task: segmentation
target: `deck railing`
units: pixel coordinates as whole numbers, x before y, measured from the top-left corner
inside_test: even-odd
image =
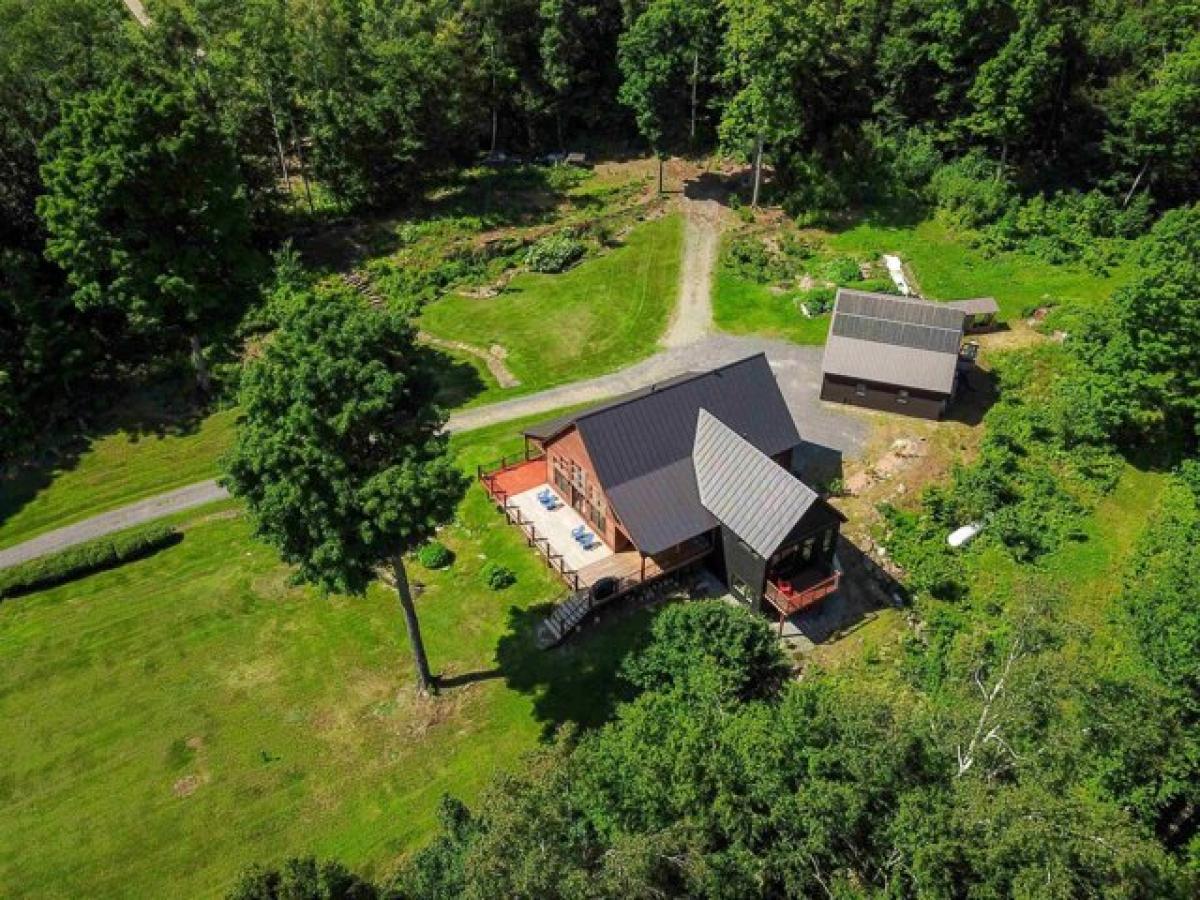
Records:
[[[767,581],[764,592],[764,597],[780,614],[779,629],[782,634],[783,622],[788,616],[813,606],[837,591],[840,585],[841,572],[835,570],[829,576],[802,590],[786,593],[771,581]]]
[[[712,550],[712,543],[707,539],[696,539],[687,551],[669,559],[665,566],[656,565],[655,571],[644,576],[641,571],[629,575],[617,577],[613,589],[600,598],[596,598],[590,586],[574,591],[558,601],[554,609],[541,625],[539,639],[543,647],[553,646],[565,638],[570,631],[582,623],[594,610],[642,589],[651,588],[701,560]]]
[[[489,494],[510,523],[518,527],[525,535],[527,544],[538,552],[549,567],[556,572],[573,591],[580,590],[582,584],[577,571],[568,565],[562,555],[554,551],[548,538],[539,533],[533,521],[526,517],[516,505],[509,502],[506,492],[489,481],[482,473],[481,478]]]

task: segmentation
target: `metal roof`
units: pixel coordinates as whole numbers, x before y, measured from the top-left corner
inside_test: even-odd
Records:
[[[533,424],[524,430],[522,434],[541,440],[546,440],[555,436],[576,423],[580,418],[604,411],[682,382],[708,374],[704,372],[689,372],[614,397],[599,404],[558,417]]]
[[[696,481],[701,505],[764,558],[771,556],[818,500],[817,494],[783,467],[765,455],[702,407],[698,415],[693,454]]]
[[[654,554],[709,531],[717,526],[717,520],[701,505],[692,459],[684,458],[642,476],[615,486],[607,491],[609,501],[637,547],[644,552]]]
[[[699,411],[704,407],[763,454],[774,456],[800,444],[800,436],[764,354],[759,354],[710,371],[682,376],[595,407],[530,429],[525,433],[546,441],[574,424],[578,429],[601,484],[616,515],[634,543],[644,553],[655,554],[715,527],[715,521],[700,503],[691,461]]]
[[[947,394],[953,391],[959,349],[962,341],[966,314],[963,310],[925,300],[839,289],[836,300],[822,367],[825,373]]]
[[[945,306],[964,312],[967,316],[995,314],[999,312],[998,302],[992,297],[981,297],[946,302]]]

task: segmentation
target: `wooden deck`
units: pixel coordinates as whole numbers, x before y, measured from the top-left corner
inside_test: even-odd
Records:
[[[789,581],[778,585],[769,581],[765,585],[764,598],[779,614],[779,626],[781,634],[784,620],[794,614],[814,606],[837,591],[840,584],[841,572],[835,571],[831,573],[809,568]]]
[[[507,498],[539,486],[547,482],[547,466],[544,457],[519,463],[486,476],[485,482],[492,493]]]
[[[642,581],[642,557],[636,550],[616,552],[610,557],[579,570],[580,581],[590,587],[602,578],[611,577],[620,580]],[[645,559],[645,581],[651,580],[674,570],[707,554],[712,546],[706,539],[697,538],[669,551]]]

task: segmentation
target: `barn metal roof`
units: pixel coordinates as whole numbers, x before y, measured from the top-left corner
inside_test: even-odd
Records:
[[[891,295],[839,289],[836,300],[823,362],[824,373],[947,394],[953,391],[958,355],[963,335],[966,312],[946,304]]]
[[[764,558],[771,556],[818,500],[816,493],[787,470],[762,453],[706,410],[701,409],[698,416],[693,455],[696,480],[701,505]]]
[[[547,441],[572,425],[577,427],[611,506],[635,545],[644,553],[655,554],[715,527],[715,521],[701,504],[691,461],[699,412],[704,407],[764,455],[773,456],[799,445],[800,436],[764,354],[758,354],[707,372],[685,375],[587,410],[528,429],[528,434]]]
[[[947,302],[945,305],[951,308],[959,310],[968,315],[996,315],[999,311],[998,301],[991,297],[978,297]]]

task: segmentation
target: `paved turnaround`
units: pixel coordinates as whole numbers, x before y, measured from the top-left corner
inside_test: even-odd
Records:
[[[857,455],[866,432],[866,422],[860,415],[823,405],[819,400],[821,348],[759,338],[712,335],[686,346],[668,349],[620,371],[451,415],[446,428],[452,432],[466,431],[604,399],[682,374],[709,369],[762,351],[766,353],[802,437],[809,442],[832,448],[850,457]],[[212,479],[172,491],[77,522],[0,551],[0,569],[194,507],[227,498],[229,494]]]

